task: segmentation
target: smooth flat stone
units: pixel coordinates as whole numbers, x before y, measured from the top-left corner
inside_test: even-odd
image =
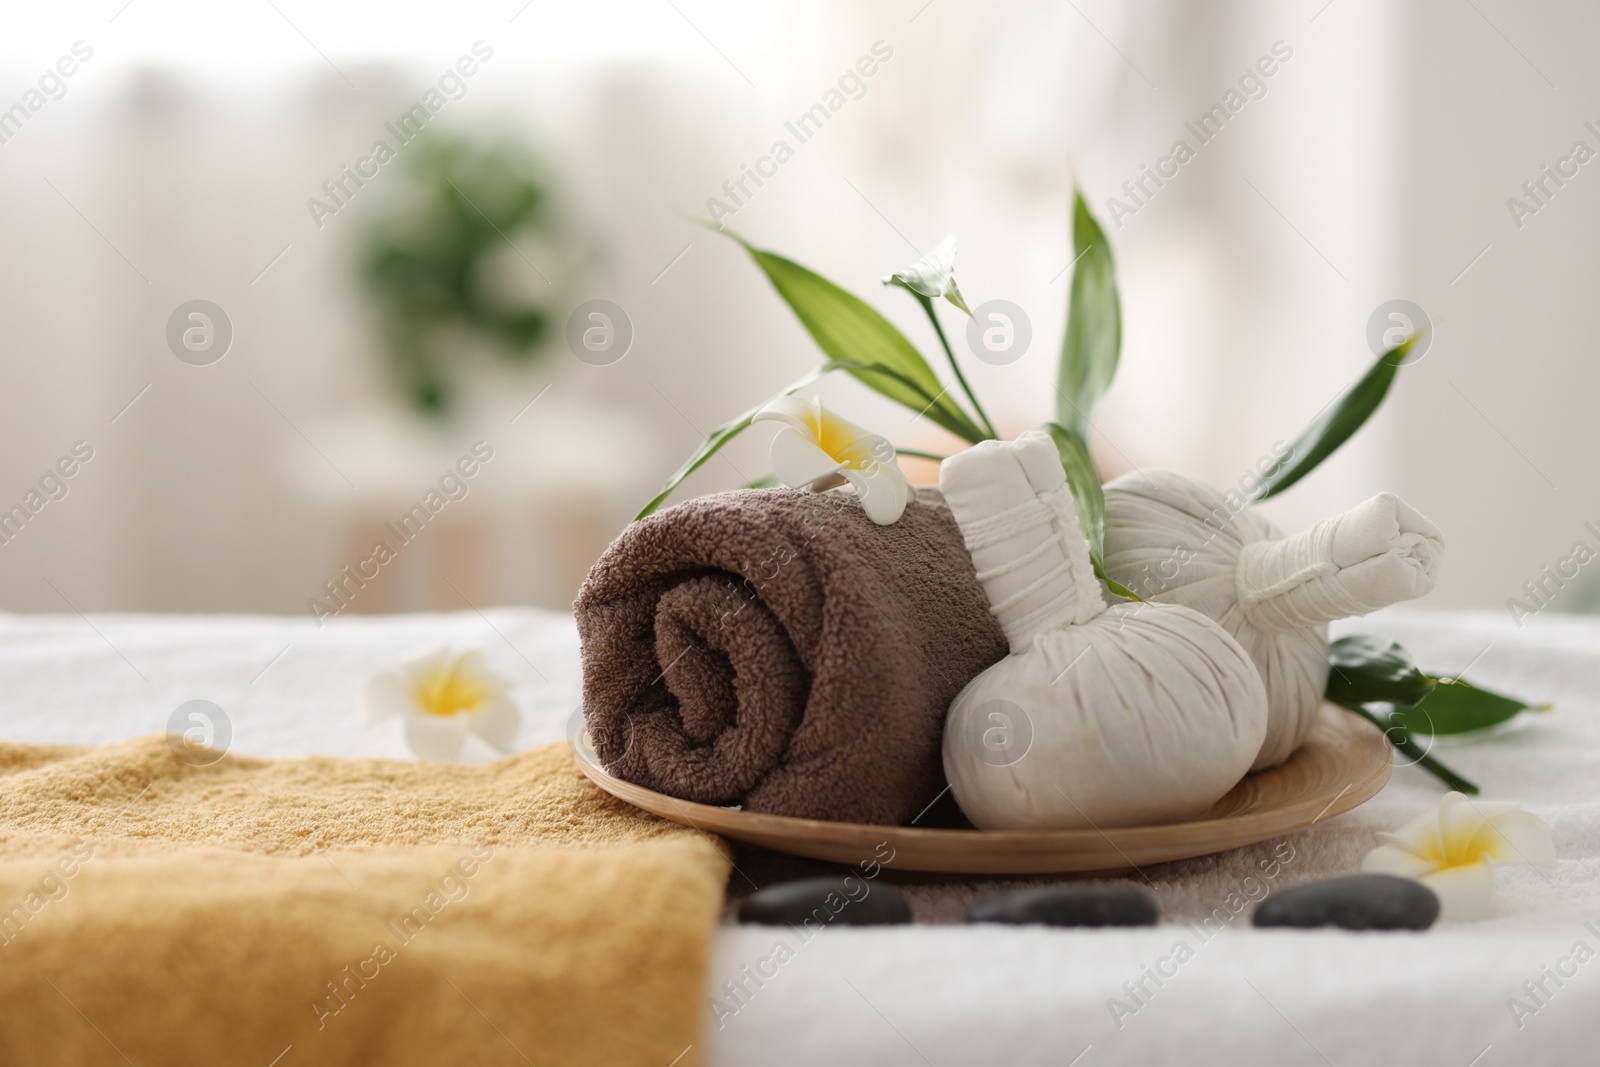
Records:
[[[748,924],[804,926],[808,929],[842,925],[856,926],[906,924],[912,921],[909,904],[899,891],[885,883],[855,874],[804,879],[775,885],[752,893],[741,902],[738,912],[739,922]]]
[[[1252,921],[1255,927],[1284,927],[1307,928],[1335,926],[1351,930],[1421,930],[1429,928],[1439,916],[1440,903],[1435,893],[1419,882],[1386,874],[1359,874],[1339,877],[1286,889],[1268,898],[1256,909]]]
[[[968,923],[1038,924],[1063,927],[1137,926],[1154,925],[1159,921],[1159,909],[1155,901],[1145,892],[1129,886],[1062,886],[990,894],[975,901],[969,906],[966,917]]]

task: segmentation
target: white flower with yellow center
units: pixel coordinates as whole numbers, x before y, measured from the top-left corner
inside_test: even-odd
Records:
[[[1492,865],[1524,863],[1551,869],[1557,865],[1552,830],[1547,824],[1515,803],[1474,801],[1459,792],[1449,792],[1437,810],[1423,813],[1394,833],[1378,833],[1382,844],[1366,857],[1361,870],[1415,879],[1433,890],[1440,900],[1442,918],[1458,921],[1476,919],[1488,912],[1493,897]]]
[[[443,645],[409,655],[393,670],[373,675],[361,686],[360,703],[367,724],[403,717],[407,743],[415,754],[425,759],[450,760],[457,758],[470,732],[500,753],[510,752],[520,727],[520,712],[505,695],[510,683],[487,669],[482,654],[474,649],[456,655]]]
[[[888,525],[901,518],[911,493],[909,482],[898,467],[894,446],[886,439],[825,410],[821,398],[807,399],[786,395],[770,402],[751,421],[777,421],[785,424],[772,441],[770,458],[773,474],[786,485],[818,492],[847,484],[853,485],[868,517],[877,524]]]

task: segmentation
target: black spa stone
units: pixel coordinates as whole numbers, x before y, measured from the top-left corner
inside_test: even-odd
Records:
[[[911,922],[911,910],[904,896],[891,886],[855,874],[812,878],[777,884],[753,893],[741,902],[738,912],[739,922],[747,924],[801,926],[811,930],[841,925],[858,926],[906,924]]]
[[[1435,893],[1419,882],[1385,874],[1359,874],[1336,878],[1286,889],[1263,902],[1254,913],[1253,924],[1257,927],[1283,927],[1308,928],[1335,926],[1351,930],[1421,930],[1429,928],[1439,916],[1440,903]]]
[[[969,906],[966,916],[968,923],[1032,924],[1065,927],[1135,926],[1154,925],[1159,921],[1159,910],[1155,901],[1143,891],[1128,886],[1060,886],[1037,889],[995,893],[979,898]]]

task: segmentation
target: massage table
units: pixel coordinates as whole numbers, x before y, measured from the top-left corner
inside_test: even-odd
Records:
[[[1334,629],[1393,636],[1413,651],[1424,668],[1556,705],[1486,736],[1438,747],[1438,754],[1495,800],[1516,800],[1553,825],[1560,865],[1553,873],[1520,866],[1496,871],[1497,904],[1488,919],[1414,934],[1254,930],[1249,910],[1266,892],[1357,869],[1374,836],[1437,804],[1444,787],[1413,767],[1397,767],[1391,783],[1369,803],[1282,839],[1220,855],[1144,869],[1125,876],[1160,899],[1165,921],[1151,928],[1072,930],[962,925],[964,906],[980,892],[1038,883],[884,874],[910,897],[918,922],[904,927],[829,929],[803,940],[788,929],[723,924],[717,933],[705,996],[703,1061],[712,1065],[854,1063],[885,1065],[1007,1064],[1093,1067],[1154,1062],[1312,1064],[1421,1063],[1461,1067],[1574,1061],[1589,1050],[1600,1005],[1600,649],[1600,619],[1545,614],[1516,626],[1507,613],[1389,611]],[[569,614],[497,608],[480,613],[333,618],[134,615],[0,616],[0,735],[13,740],[94,744],[163,731],[180,703],[203,698],[224,709],[234,751],[257,756],[320,754],[409,758],[397,722],[364,727],[354,697],[362,680],[417,647],[438,642],[481,648],[524,712],[519,748],[570,737],[580,699],[579,643]],[[729,891],[741,893],[785,866],[782,859],[741,848]]]

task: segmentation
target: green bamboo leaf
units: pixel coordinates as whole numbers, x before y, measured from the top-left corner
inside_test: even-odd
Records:
[[[1379,407],[1419,335],[1414,335],[1384,353],[1353,387],[1342,395],[1293,441],[1291,448],[1281,461],[1266,473],[1251,499],[1256,501],[1264,500],[1290,487],[1317,467],[1357,431]]]
[[[1080,528],[1091,545],[1091,558],[1099,558],[1103,551],[1104,529],[1104,498],[1101,478],[1084,441],[1076,432],[1058,423],[1045,423],[1043,429],[1050,435],[1058,450],[1069,487],[1073,496]]]
[[[1417,743],[1403,724],[1395,721],[1391,715],[1359,706],[1341,705],[1377,726],[1396,749],[1412,760],[1413,764],[1430,773],[1452,789],[1470,796],[1481,794],[1478,786],[1431,756],[1427,749]]]
[[[1331,643],[1328,654],[1332,668],[1325,693],[1327,700],[1348,708],[1380,703],[1393,706],[1387,720],[1413,734],[1440,736],[1473,732],[1499,725],[1525,710],[1546,711],[1550,705],[1535,706],[1509,696],[1473,686],[1460,680],[1429,675],[1417,669],[1411,657],[1398,643],[1368,636],[1354,634]]]
[[[1504,723],[1524,711],[1548,711],[1551,705],[1534,706],[1520,700],[1474,686],[1457,679],[1439,678],[1428,694],[1412,707],[1396,707],[1391,716],[1413,733],[1436,736],[1455,735],[1484,730]]]
[[[1424,699],[1434,687],[1434,682],[1419,670],[1409,654],[1398,643],[1366,635],[1351,635],[1330,643],[1328,654],[1331,668],[1325,692],[1326,700],[1348,707],[1380,702],[1401,705],[1413,705]]]
[[[754,418],[771,400],[794,393],[815,381],[832,370],[841,369],[829,362],[814,369],[779,393],[744,413],[736,419],[713,430],[704,442],[667,480],[660,491],[634,517],[635,522],[655,512],[685,478],[701,467],[730,441],[749,428]]]
[[[904,375],[878,364],[864,363],[852,360],[831,360],[828,365],[831,369],[841,369],[851,372],[853,376],[863,381],[891,382],[910,390],[923,400],[926,406],[931,406],[938,401],[937,395],[928,393],[921,385]]]
[[[1105,504],[1101,479],[1084,439],[1072,430],[1058,423],[1045,423],[1043,428],[1055,442],[1074,501],[1079,525],[1090,546],[1090,557],[1097,577],[1101,578],[1116,595],[1133,600],[1143,599],[1105,575],[1103,561],[1104,521]]]
[[[1056,421],[1084,440],[1088,439],[1093,409],[1112,382],[1118,366],[1121,333],[1120,304],[1111,249],[1105,236],[1080,192],[1075,192],[1073,231],[1075,265],[1071,283],[1067,323],[1062,348],[1057,387]]]
[[[773,475],[768,475],[747,483],[742,487],[746,489],[760,489],[781,487],[782,483]]]
[[[825,354],[832,360],[878,365],[916,384],[914,389],[894,380],[850,368],[849,373],[868,386],[969,441],[976,442],[989,436],[952,400],[927,362],[905,336],[870,305],[811,271],[779,255],[749,248],[752,256]]]
[[[899,376],[895,378],[846,367],[853,376],[881,394],[927,417],[937,424],[973,443],[989,437],[950,397],[927,362],[906,337],[870,305],[812,271],[780,255],[759,249],[725,228],[721,230],[746,248],[829,360],[879,366]]]
[[[946,355],[953,373],[981,422],[988,438],[998,438],[999,435],[962,371],[936,313],[933,300],[929,297],[914,290],[909,290],[918,301],[927,316]],[[964,304],[957,304],[965,310]]]

